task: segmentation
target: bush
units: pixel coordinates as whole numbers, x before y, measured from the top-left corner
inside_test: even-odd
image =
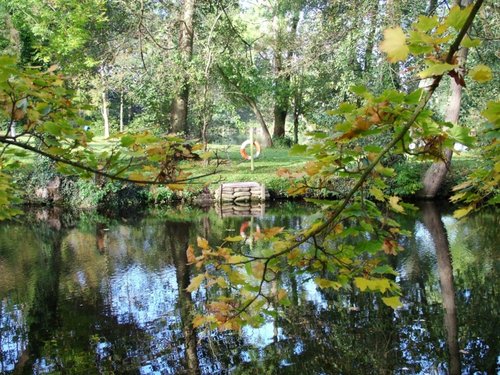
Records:
[[[273,143],[273,148],[291,148],[293,144],[293,141],[290,137],[286,136],[284,137],[275,137],[272,139]]]
[[[401,162],[394,165],[395,173],[395,177],[391,179],[389,189],[391,194],[402,196],[411,196],[417,193],[421,189],[423,188],[422,177],[429,164],[427,163]]]

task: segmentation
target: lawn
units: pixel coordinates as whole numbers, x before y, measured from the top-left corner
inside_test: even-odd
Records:
[[[277,171],[281,168],[299,168],[308,160],[303,156],[289,155],[289,149],[263,149],[259,157],[254,162],[254,172],[251,171],[250,161],[241,158],[239,145],[210,145],[209,148],[211,152],[216,152],[220,162],[217,173],[201,180],[201,182],[228,182],[253,181],[266,184],[266,186],[273,185],[276,189],[280,184],[285,184],[286,180],[277,176]],[[215,166],[215,161],[212,161],[208,169],[202,163],[186,166],[193,176],[202,175]]]

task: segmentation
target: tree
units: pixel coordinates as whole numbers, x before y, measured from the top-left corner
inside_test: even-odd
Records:
[[[441,23],[435,18],[420,16],[408,38],[400,27],[386,29],[380,48],[392,63],[406,60],[410,52],[415,56],[426,54],[428,68],[418,74],[421,78],[433,77],[428,91],[419,89],[409,94],[388,90],[376,95],[363,87],[354,87],[353,92],[359,97],[358,104],[344,103],[330,114],[340,117],[332,136],[318,131],[308,146],[296,146],[294,152],[307,152],[315,158],[300,172],[286,171],[296,182],[294,190],[301,193],[308,189],[333,189],[333,200],[316,202],[323,208],[323,217],[301,232],[282,233],[283,228],[272,228],[264,232],[261,247],[249,250],[244,246],[233,248],[227,245],[214,248],[204,239],[198,239],[197,247],[188,248],[188,261],[196,265],[199,271],[187,289],[192,292],[206,282],[206,289],[213,285],[213,298],[195,319],[195,326],[206,324],[224,329],[235,329],[246,323],[258,325],[264,321],[264,315],[274,316],[278,313],[273,304],[290,305],[287,293],[273,285],[284,268],[296,273],[309,273],[320,288],[337,290],[349,286],[364,290],[378,291],[382,294],[384,303],[394,308],[400,305],[397,286],[391,278],[395,271],[387,264],[381,263],[380,254],[394,255],[401,249],[397,239],[401,231],[400,224],[384,215],[379,207],[401,214],[411,207],[396,196],[387,196],[383,191],[387,186],[387,178],[394,177],[394,170],[384,165],[391,152],[404,152],[411,137],[409,129],[429,135],[448,138],[451,142],[457,138],[444,123],[436,123],[431,112],[425,108],[445,74],[455,69],[453,62],[467,31],[482,4],[481,0],[466,9],[453,8]],[[391,139],[383,146],[359,143],[360,138],[388,132]],[[227,237],[226,242],[240,242],[240,237]],[[449,38],[441,38],[442,31],[449,31],[453,36]],[[233,296],[218,291],[230,287]],[[335,188],[346,184],[348,188],[342,191]],[[445,45],[453,37],[451,45]],[[347,224],[350,230],[343,230]]]
[[[175,133],[184,133],[187,129],[187,120],[189,101],[189,64],[192,58],[194,31],[193,25],[195,8],[195,0],[183,0],[182,15],[179,22],[179,42],[178,46],[179,52],[179,57],[181,64],[181,68],[184,72],[184,76],[180,82],[180,86],[178,89],[177,95],[174,99],[172,104],[171,119],[171,131]]]
[[[15,190],[11,183],[8,171],[19,167],[18,156],[26,156],[22,150],[46,157],[56,162],[58,171],[62,173],[78,175],[82,177],[92,177],[96,174],[116,180],[153,185],[165,184],[178,189],[183,182],[190,180],[189,173],[178,168],[178,161],[184,158],[194,157],[191,146],[184,145],[181,138],[155,136],[148,132],[139,132],[135,134],[121,134],[112,146],[111,150],[99,151],[88,145],[94,135],[85,129],[87,122],[79,116],[81,111],[87,107],[78,107],[74,102],[73,91],[65,87],[63,74],[55,74],[57,67],[53,66],[44,72],[34,68],[22,69],[17,66],[15,58],[3,56],[0,59],[0,123],[3,129],[0,138],[0,143],[3,147],[0,152],[0,204],[2,208],[1,218],[5,219],[20,212],[11,206],[16,200]],[[14,136],[8,133],[15,122],[22,131]]]
[[[468,50],[467,46],[462,46],[457,55],[457,68],[452,72],[451,90],[445,120],[453,124],[458,124],[462,94],[462,89],[465,84],[464,80],[465,72],[465,66],[467,58]],[[447,172],[451,166],[451,162],[453,153],[453,148],[445,148],[442,152],[442,159],[432,164],[426,172],[423,178],[423,188],[419,195],[425,198],[434,198],[442,185],[446,176]],[[458,0],[457,3],[460,7],[465,7],[471,4],[471,0]],[[457,28],[461,28],[458,23]],[[433,4],[429,5],[432,9]]]
[[[273,31],[275,36],[274,40],[273,57],[274,81],[274,107],[273,111],[274,117],[274,121],[273,138],[283,138],[285,135],[285,125],[290,103],[290,93],[291,71],[292,60],[296,46],[296,37],[300,14],[299,2],[292,1],[290,2],[279,2],[274,5],[273,13]]]

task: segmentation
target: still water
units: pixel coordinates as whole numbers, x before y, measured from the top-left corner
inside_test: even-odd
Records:
[[[0,223],[0,373],[37,374],[47,373],[72,374],[441,374],[496,374],[499,369],[499,263],[500,223],[498,211],[485,211],[460,221],[455,220],[448,209],[429,204],[422,205],[419,211],[402,219],[405,227],[413,232],[413,236],[401,240],[406,250],[388,261],[398,270],[404,306],[395,311],[380,303],[379,297],[353,289],[344,291],[320,290],[304,275],[282,274],[283,284],[289,289],[292,303],[279,318],[270,319],[260,328],[245,327],[240,331],[204,331],[191,329],[188,310],[193,301],[184,290],[189,283],[191,271],[186,259],[186,249],[199,235],[216,244],[226,237],[279,225],[295,231],[308,224],[317,213],[315,208],[288,202],[252,212],[254,216],[226,217],[220,212],[183,207],[136,217],[106,217],[88,213],[76,216],[63,212],[42,210],[28,213],[17,222]]]

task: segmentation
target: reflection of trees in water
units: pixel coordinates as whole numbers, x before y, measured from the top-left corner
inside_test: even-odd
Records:
[[[419,362],[428,366],[429,370],[446,364],[449,373],[473,373],[478,370],[494,374],[499,339],[497,331],[491,329],[491,321],[496,319],[499,310],[498,285],[498,271],[487,265],[495,262],[495,244],[499,241],[498,233],[494,233],[495,216],[485,211],[458,222],[446,216],[445,222],[451,223],[451,250],[448,241],[450,235],[443,223],[441,210],[434,204],[429,202],[421,205],[423,226],[416,221],[417,234],[424,229],[429,236],[426,244],[410,239],[406,243],[407,250],[399,256],[403,268],[401,284],[407,304],[406,309],[399,312],[404,338],[414,363]],[[413,241],[415,245],[426,246],[424,250],[412,246]],[[432,254],[428,253],[430,241]],[[445,341],[447,346],[440,345],[441,341]],[[424,233],[420,233],[421,238],[426,238]]]
[[[194,375],[200,373],[199,363],[197,353],[197,341],[196,332],[192,325],[193,302],[191,297],[191,293],[186,291],[190,281],[190,273],[186,253],[189,243],[189,232],[190,226],[188,223],[176,222],[167,222],[165,225],[165,241],[172,256],[176,270],[176,274],[178,289],[178,303],[180,311],[181,322],[184,339],[186,368],[189,375]]]
[[[190,222],[148,218],[135,222],[110,225],[103,253],[98,252],[95,225],[85,232],[71,229],[66,236],[63,231],[35,226],[16,231],[11,228],[6,231],[0,225],[0,252],[8,240],[20,242],[16,248],[0,255],[7,274],[18,282],[0,285],[1,296],[7,296],[5,288],[17,288],[18,307],[30,300],[30,308],[23,311],[29,330],[26,361],[18,366],[19,372],[31,373],[32,365],[40,366],[41,358],[54,369],[58,368],[91,373],[96,371],[122,373],[138,370],[183,373],[334,373],[394,373],[405,367],[417,373],[435,369],[447,361],[447,350],[442,344],[448,333],[443,325],[453,328],[453,320],[446,321],[441,304],[442,274],[432,275],[436,268],[446,269],[425,252],[409,249],[418,243],[413,237],[406,241],[407,250],[398,258],[405,266],[402,283],[406,308],[394,313],[372,295],[354,291],[328,292],[316,290],[312,299],[303,275],[283,273],[278,286],[289,289],[292,303],[285,316],[276,320],[271,317],[267,327],[270,340],[258,343],[251,339],[252,330],[245,330],[241,336],[236,332],[213,332],[197,335],[190,325],[191,295],[184,290],[189,283],[189,270],[185,251],[189,242],[193,242],[199,229],[209,231],[212,243],[232,233],[225,230],[230,227],[239,228],[243,219],[220,220],[214,215],[198,216]],[[500,310],[498,294],[498,254],[494,249],[499,237],[492,223],[499,219],[494,215],[473,217],[453,227],[455,237],[467,248],[475,249],[458,262],[453,275],[456,293],[455,303],[458,314],[457,341],[466,352],[462,354],[462,369],[467,372],[482,371],[494,373],[499,339],[491,324]],[[111,307],[111,287],[125,270],[139,269],[144,277],[135,288],[144,292],[140,308],[155,312],[143,322],[138,314],[123,320]],[[300,227],[300,217],[256,219],[263,229],[269,226]],[[172,284],[164,285],[174,297],[160,302],[156,282],[166,282],[164,271],[171,267]],[[425,217],[425,211],[421,213],[426,227],[439,228],[439,214],[433,211]],[[40,252],[40,243],[47,244]],[[33,271],[22,273],[29,266]]]
[[[453,270],[447,232],[441,219],[440,213],[435,205],[429,202],[424,202],[421,206],[424,224],[431,235],[435,248],[441,291],[444,314],[444,325],[447,336],[446,341],[448,346],[449,358],[449,365],[448,370],[451,375],[457,375],[461,373],[461,369],[460,356],[458,342],[458,332],[457,311],[455,299],[455,289],[453,281]]]

